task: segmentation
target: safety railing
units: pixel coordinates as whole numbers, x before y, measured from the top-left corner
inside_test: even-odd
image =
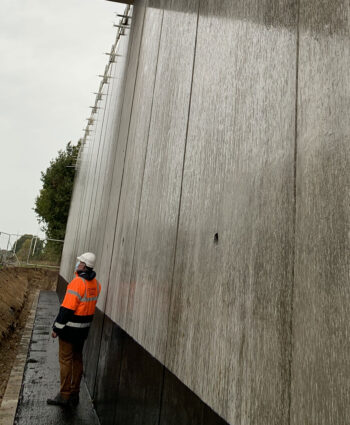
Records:
[[[42,237],[30,234],[25,234],[21,235],[4,232],[0,232],[0,266],[25,266],[40,267],[59,268],[63,245],[64,240],[59,240]]]

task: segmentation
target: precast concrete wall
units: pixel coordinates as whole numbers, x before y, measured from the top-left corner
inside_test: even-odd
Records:
[[[350,4],[348,0],[262,0],[136,0],[128,13],[115,45],[119,56],[110,56],[100,88],[98,102],[84,138],[79,160],[60,273],[60,293],[71,278],[77,255],[84,251],[96,252],[98,259],[96,270],[103,288],[95,318],[86,347],[86,379],[102,424],[147,424],[336,425],[348,423],[350,400],[350,350],[348,323],[350,312],[349,266],[350,160]]]

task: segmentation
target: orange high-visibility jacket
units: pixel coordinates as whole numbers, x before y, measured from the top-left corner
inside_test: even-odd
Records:
[[[95,307],[101,290],[101,286],[96,278],[90,281],[76,275],[76,276],[68,285],[65,297],[61,306],[74,311],[76,316],[86,316],[93,315],[95,311]]]
[[[102,287],[95,277],[95,273],[92,271],[91,281],[85,278],[76,273],[76,276],[68,285],[65,296],[58,315],[53,326],[53,330],[63,339],[73,343],[79,340],[84,340],[87,336],[95,311],[96,304]]]

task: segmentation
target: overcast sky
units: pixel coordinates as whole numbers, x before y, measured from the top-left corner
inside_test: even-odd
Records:
[[[117,32],[112,23],[118,21],[115,12],[123,12],[125,5],[102,0],[0,0],[0,198],[0,232],[17,233],[38,233],[39,226],[33,209],[35,199],[41,187],[40,172],[46,170],[51,159],[56,158],[58,150],[63,149],[69,141],[76,142],[81,137],[95,97],[92,93],[98,89],[100,79],[97,75],[102,74],[108,59],[103,53],[109,51]]]

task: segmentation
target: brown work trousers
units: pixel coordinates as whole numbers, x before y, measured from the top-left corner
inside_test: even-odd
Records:
[[[80,384],[83,372],[83,357],[82,353],[84,342],[73,344],[69,342],[63,340],[59,337],[59,352],[60,374],[60,392],[63,398],[68,399],[71,394],[79,394]]]

